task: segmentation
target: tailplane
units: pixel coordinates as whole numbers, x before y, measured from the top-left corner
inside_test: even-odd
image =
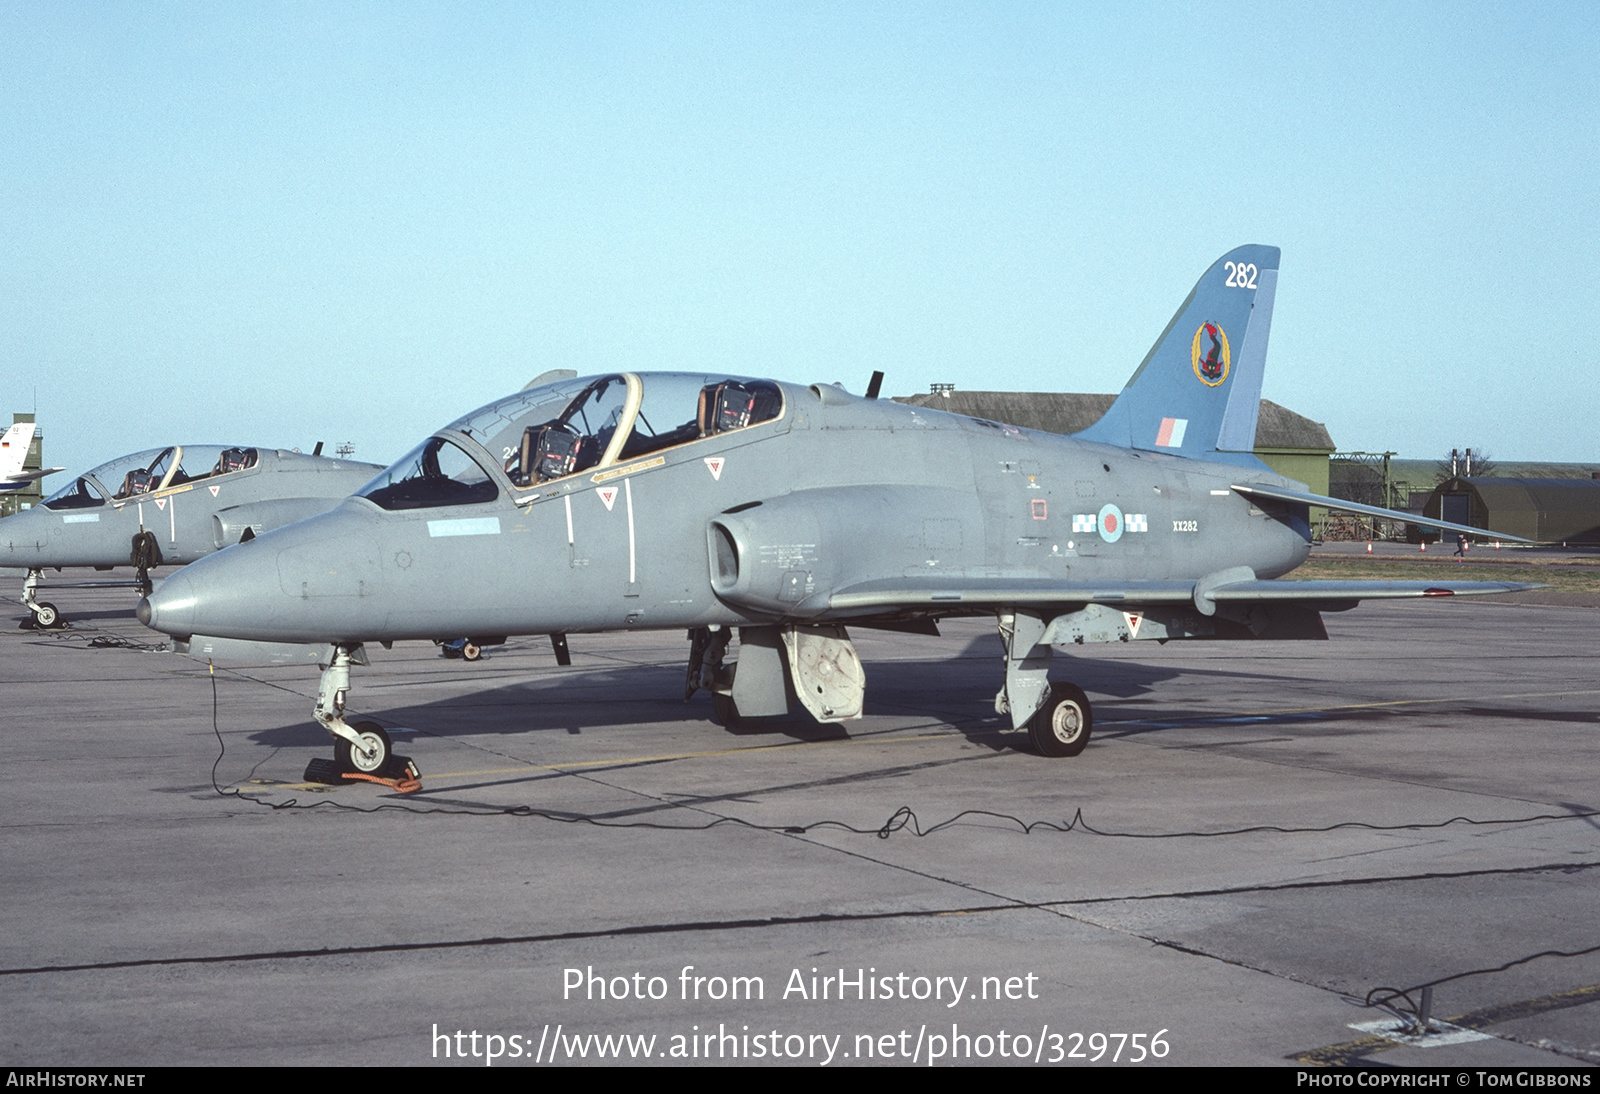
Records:
[[[1249,453],[1253,449],[1280,253],[1277,247],[1250,245],[1235,249],[1218,260],[1197,283],[1104,417],[1076,436],[1084,440],[1192,457],[1209,456],[1219,452]]]

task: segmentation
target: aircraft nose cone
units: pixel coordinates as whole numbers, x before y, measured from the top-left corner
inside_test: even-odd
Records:
[[[164,580],[158,588],[141,600],[136,610],[137,617],[143,625],[175,637],[186,638],[191,635],[196,596],[191,580],[184,570]]]
[[[43,547],[48,539],[48,524],[39,517],[39,510],[25,510],[0,519],[0,548],[10,551]]]
[[[139,616],[147,625],[176,639],[225,638],[261,642],[356,640],[383,627],[389,609],[378,549],[363,514],[335,510],[219,551],[190,564],[168,578],[146,597]]]

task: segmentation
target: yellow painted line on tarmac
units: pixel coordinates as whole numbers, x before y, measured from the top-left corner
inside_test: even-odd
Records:
[[[648,763],[806,748],[852,745],[857,746],[912,742],[952,738],[963,735],[956,732],[864,739],[854,738],[812,742],[797,742],[726,749],[545,764],[529,763],[522,766],[468,771],[437,773],[426,773],[425,779],[473,777],[543,770],[557,771],[568,769]]]
[[[535,771],[553,771],[661,762],[796,749],[922,742],[967,735],[953,730],[949,732],[888,737],[850,738],[809,742],[791,742],[724,749],[553,763],[529,763],[520,766],[425,774],[427,780],[470,778]],[[1600,695],[1600,689],[1579,689],[1560,691],[1409,699],[1336,705],[1270,709],[1212,716],[1234,718],[1327,712],[1463,702]],[[272,784],[276,790],[327,790],[327,785],[318,783]],[[1135,724],[1146,719],[1106,721],[1106,727],[1122,724]]]
[[[1453,1024],[1472,1029],[1480,1029],[1485,1026],[1531,1016],[1549,1011],[1582,1005],[1600,1000],[1600,984],[1569,990],[1518,1002],[1485,1008],[1452,1019]]]
[[[1355,1066],[1361,1057],[1374,1053],[1385,1051],[1402,1046],[1399,1042],[1375,1035],[1293,1054],[1285,1058],[1291,1061],[1300,1063],[1325,1066]]]
[[[1274,715],[1327,712],[1418,705],[1555,697],[1566,697],[1590,695],[1600,695],[1600,689],[1583,689],[1548,692],[1514,693],[1495,695],[1476,694],[1472,695],[1370,702],[1329,706],[1318,706],[1294,708],[1277,708],[1266,710],[1241,712],[1217,717],[1256,717]]]

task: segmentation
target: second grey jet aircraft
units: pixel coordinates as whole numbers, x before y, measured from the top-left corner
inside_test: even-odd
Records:
[[[376,465],[270,448],[195,445],[158,448],[128,455],[90,469],[32,509],[0,519],[0,564],[26,569],[22,602],[33,613],[24,626],[54,627],[60,622],[56,606],[36,599],[45,568],[90,567],[103,571],[130,565],[138,574],[133,582],[94,582],[100,585],[131,585],[149,593],[148,570],[161,565],[182,565],[246,538],[327,511],[380,470]]]

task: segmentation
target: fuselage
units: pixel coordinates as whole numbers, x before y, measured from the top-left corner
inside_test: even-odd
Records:
[[[782,393],[781,410],[770,420],[677,442],[546,481],[518,482],[509,426],[451,428],[437,434],[482,468],[476,496],[458,503],[394,509],[360,496],[345,499],[329,512],[218,552],[168,579],[141,609],[141,618],[166,633],[285,642],[360,642],[641,628],[674,628],[851,618],[827,606],[832,591],[878,578],[1109,581],[1149,578],[1195,579],[1226,567],[1247,565],[1263,578],[1281,575],[1304,561],[1310,546],[1303,511],[1262,512],[1230,489],[1232,482],[1287,482],[1260,464],[1213,462],[1120,448],[847,394],[835,387],[767,384]]]
[[[162,564],[190,563],[239,539],[245,528],[275,527],[325,511],[381,470],[374,465],[267,448],[228,448],[212,445],[155,449],[106,463],[84,474],[34,508],[0,520],[0,565],[28,568],[93,567],[103,569],[129,565],[133,537],[144,532],[152,533]],[[221,453],[239,453],[240,468],[226,471],[220,463]],[[175,455],[178,465],[169,478],[160,461],[171,463]],[[147,474],[153,464],[160,477]],[[193,475],[183,473],[193,463]]]

